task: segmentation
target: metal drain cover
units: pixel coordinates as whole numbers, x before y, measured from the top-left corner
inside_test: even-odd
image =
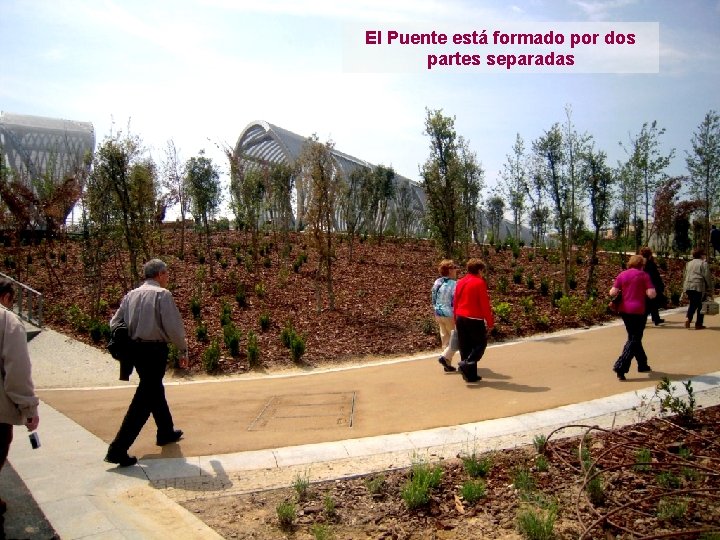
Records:
[[[330,429],[341,427],[352,427],[356,392],[286,395],[274,396],[268,400],[263,409],[248,427],[248,431],[286,431]]]

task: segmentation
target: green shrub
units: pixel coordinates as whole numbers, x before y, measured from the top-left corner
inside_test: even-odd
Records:
[[[298,363],[301,359],[305,352],[305,338],[297,333],[291,338],[290,349],[291,357],[293,362]]]
[[[509,284],[506,276],[500,276],[498,279],[497,286],[497,290],[501,293],[503,294],[507,292]]]
[[[463,484],[461,488],[461,497],[470,504],[473,504],[485,496],[486,490],[486,486],[484,481],[479,479],[470,479]]]
[[[541,278],[540,288],[540,292],[542,296],[548,296],[549,292],[549,283],[546,278]]]
[[[221,305],[220,320],[220,325],[223,327],[230,324],[232,320],[232,308],[228,302],[223,301]]]
[[[220,354],[220,347],[217,339],[214,339],[208,348],[203,352],[202,359],[203,368],[205,369],[206,373],[212,373],[217,370],[219,364]]]
[[[196,297],[192,297],[190,300],[189,305],[191,313],[194,319],[199,319],[201,314],[201,304],[200,300]]]
[[[293,488],[296,493],[298,501],[302,501],[306,499],[310,483],[308,474],[307,473],[301,476],[298,472],[293,483]]]
[[[291,322],[288,321],[282,330],[280,336],[281,342],[286,348],[290,348],[292,338],[295,334],[294,328]]]
[[[511,305],[507,302],[499,302],[493,306],[493,312],[498,316],[501,321],[508,322],[510,319],[511,312],[512,310]]]
[[[401,491],[401,495],[409,509],[414,509],[424,505],[429,501],[430,491],[439,485],[442,477],[443,469],[440,467],[431,467],[427,464],[422,462],[416,462],[411,466],[410,473],[410,479],[406,482]]]
[[[635,460],[636,464],[634,468],[637,471],[647,471],[651,469],[650,464],[652,461],[652,455],[650,450],[646,448],[641,448],[636,451],[635,456]]]
[[[460,456],[465,470],[468,475],[474,478],[479,477],[486,477],[492,467],[492,458],[488,456],[481,458],[474,453],[468,455]]]
[[[86,333],[89,329],[91,321],[90,317],[79,307],[75,304],[72,304],[68,310],[68,320],[74,329],[79,333]]]
[[[253,331],[249,331],[247,338],[247,353],[248,361],[250,368],[259,366],[260,352],[257,337]]]
[[[264,284],[265,283],[260,282],[255,285],[255,293],[258,298],[262,298],[265,296],[266,292],[266,288]]]
[[[576,313],[577,305],[577,298],[573,296],[568,296],[562,295],[556,300],[556,305],[558,309],[561,316],[572,316]]]
[[[223,336],[225,345],[233,358],[239,356],[240,348],[240,340],[242,336],[240,330],[236,327],[234,323],[230,322],[223,326]]]
[[[237,302],[240,307],[246,307],[247,305],[245,286],[242,282],[237,285],[235,298]]]
[[[204,321],[200,321],[198,325],[195,330],[196,339],[201,342],[206,342],[208,339],[208,330],[207,325]]]
[[[535,282],[532,276],[528,276],[526,279],[526,287],[530,290],[534,290],[535,288]]]
[[[554,526],[557,512],[553,509],[545,510],[537,508],[525,507],[518,512],[517,521],[517,528],[523,537],[529,540],[551,540],[554,536]]]
[[[311,528],[311,533],[315,540],[331,540],[334,536],[331,530],[328,525],[318,523],[314,523]]]
[[[682,518],[686,515],[688,507],[688,502],[685,498],[663,498],[659,500],[657,510],[657,516],[659,520],[664,521],[678,520]]]
[[[513,281],[513,283],[518,284],[522,283],[523,271],[525,270],[521,267],[519,266],[514,269],[512,277]]]
[[[107,322],[96,319],[91,319],[89,323],[89,333],[93,343],[100,343],[102,340],[109,341],[111,334],[111,330],[109,325]]]
[[[291,529],[294,525],[297,514],[297,510],[294,503],[286,500],[277,505],[276,510],[280,527],[285,530]]]
[[[373,495],[380,495],[384,491],[385,487],[385,483],[386,479],[384,474],[381,473],[370,477],[365,478],[365,484],[369,492]]]
[[[535,486],[535,481],[530,471],[525,466],[518,466],[513,471],[513,484],[516,489],[521,492],[529,492],[533,490]]]
[[[437,323],[434,318],[430,317],[424,317],[421,322],[421,330],[423,334],[428,335],[435,335],[438,331]]]
[[[260,315],[259,320],[259,324],[262,332],[266,332],[269,329],[271,320],[270,319],[270,315],[266,312],[264,312]]]

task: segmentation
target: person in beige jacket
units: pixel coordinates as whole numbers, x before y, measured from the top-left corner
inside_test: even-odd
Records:
[[[695,312],[697,312],[697,317],[695,325],[695,329],[700,330],[705,329],[704,322],[704,315],[702,312],[702,303],[706,297],[713,297],[714,288],[711,274],[708,263],[705,260],[705,251],[701,248],[697,248],[692,253],[693,259],[686,264],[684,275],[684,289],[689,301],[685,323],[685,327],[689,328],[692,322]]]
[[[30,432],[38,428],[39,421],[38,408],[39,400],[35,395],[31,372],[31,363],[28,351],[26,329],[15,313],[11,311],[15,294],[13,283],[5,278],[0,278],[0,375],[2,382],[0,389],[0,470],[5,463],[13,437],[13,425],[25,425]],[[6,503],[0,498],[0,516],[6,512]]]
[[[182,318],[171,293],[167,288],[169,277],[167,265],[161,259],[153,259],[144,264],[143,271],[145,280],[142,285],[126,294],[110,322],[111,330],[125,322],[131,340],[130,349],[131,360],[140,380],[134,396],[118,432],[109,446],[105,461],[125,467],[137,464],[137,457],[128,455],[128,450],[139,434],[151,414],[157,427],[156,445],[162,446],[179,441],[183,435],[182,430],[175,429],[173,419],[165,395],[163,380],[168,358],[168,343],[174,344],[179,352],[179,366],[186,367],[188,350]]]

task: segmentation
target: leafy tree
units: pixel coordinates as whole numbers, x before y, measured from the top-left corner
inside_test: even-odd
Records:
[[[484,186],[484,171],[477,159],[476,153],[471,151],[468,142],[461,136],[458,140],[460,167],[460,197],[461,223],[459,229],[459,239],[465,243],[465,254],[469,257],[469,245],[473,235],[479,243],[478,220],[478,213],[480,202],[480,193]]]
[[[158,224],[157,215],[158,188],[156,168],[152,159],[145,154],[145,150],[139,137],[120,133],[107,137],[95,155],[93,170],[88,180],[85,199],[88,211],[87,218],[90,227],[94,227],[96,232],[106,234],[125,245],[129,258],[129,269],[131,281],[125,284],[126,288],[140,281],[139,269],[142,258],[150,259],[153,240],[152,236],[157,233]]]
[[[388,215],[388,204],[393,199],[395,191],[394,181],[395,177],[395,173],[392,167],[387,167],[383,165],[378,165],[373,169],[370,179],[371,197],[370,197],[372,213],[374,218],[373,222],[375,225],[376,236],[378,240],[378,244],[382,244],[383,233],[385,228]]]
[[[568,246],[572,247],[579,236],[583,227],[582,219],[583,209],[580,204],[580,193],[583,188],[579,173],[583,156],[590,148],[591,138],[588,134],[579,134],[576,130],[572,120],[572,108],[568,103],[565,108],[566,116],[565,131],[563,139],[565,147],[565,167],[567,178],[567,184],[569,192],[568,199],[568,217],[570,225],[568,229]],[[569,265],[574,267],[574,259],[570,257]]]
[[[579,176],[588,199],[590,208],[590,219],[593,226],[592,244],[590,262],[586,287],[586,296],[590,297],[597,288],[595,272],[598,262],[597,254],[601,229],[609,222],[614,174],[606,164],[606,156],[604,152],[596,151],[591,147],[582,154],[582,164]]]
[[[279,231],[282,241],[289,247],[289,234],[293,217],[292,204],[292,197],[294,185],[294,169],[290,166],[283,163],[269,165],[268,181],[266,187],[267,192],[266,197],[269,213],[274,231]]]
[[[563,136],[559,124],[554,124],[550,130],[533,143],[533,149],[538,158],[543,159],[539,163],[540,167],[534,177],[535,181],[540,181],[544,190],[552,202],[553,206],[556,227],[558,232],[563,263],[563,293],[567,294],[569,289],[568,284],[569,271],[568,262],[568,232],[570,221],[570,211],[569,213],[571,191],[567,175],[563,172],[563,167],[566,157],[563,146]]]
[[[181,232],[181,239],[179,255],[180,259],[183,259],[185,255],[185,220],[190,208],[190,200],[188,184],[182,170],[182,163],[179,152],[174,142],[171,138],[167,143],[165,150],[165,158],[162,165],[163,177],[162,184],[166,191],[165,204],[170,207],[178,205],[180,214]]]
[[[320,143],[317,135],[313,135],[306,142],[298,159],[301,176],[308,187],[308,195],[307,218],[313,241],[318,254],[318,268],[316,276],[316,288],[317,310],[320,311],[322,306],[321,293],[321,284],[324,279],[327,290],[328,305],[331,310],[335,310],[332,276],[332,262],[334,257],[333,240],[333,233],[335,229],[335,215],[343,181],[335,164],[332,155],[333,143],[329,142],[324,144]]]
[[[493,195],[487,202],[487,215],[491,236],[494,241],[499,241],[500,237],[500,228],[503,218],[505,206],[505,200],[499,195]]]
[[[421,212],[409,181],[400,181],[395,190],[394,199],[395,217],[398,233],[402,238],[406,238],[410,236],[414,223],[420,216]]]
[[[241,156],[237,157],[227,149],[226,154],[230,162],[231,175],[230,184],[230,193],[231,207],[235,216],[238,227],[250,231],[253,257],[256,261],[259,254],[259,236],[262,213],[264,207],[265,197],[271,177],[268,163],[253,163],[246,160]]]
[[[210,275],[213,276],[213,257],[209,256],[212,250],[210,222],[218,210],[222,201],[222,194],[218,171],[211,159],[205,156],[202,149],[198,155],[189,159],[185,165],[185,176],[191,203],[191,210],[196,221],[200,223],[205,233],[208,258],[210,262]]]
[[[702,244],[707,248],[710,244],[709,238],[710,232],[709,226],[711,218],[716,215],[716,211],[720,206],[720,117],[716,111],[710,109],[692,137],[692,153],[687,152],[686,161],[688,170],[690,174],[689,191],[697,199],[703,202],[704,208],[704,220],[706,229]]]
[[[508,201],[509,206],[513,216],[514,237],[519,239],[521,234],[521,223],[523,215],[526,209],[526,199],[528,192],[528,177],[526,161],[524,154],[524,141],[518,132],[512,151],[512,154],[508,154],[501,176],[503,180],[504,193]]]
[[[458,151],[457,135],[454,126],[455,119],[443,115],[441,110],[432,111],[426,108],[425,134],[430,138],[430,155],[421,169],[422,185],[426,195],[428,219],[433,236],[438,240],[443,256],[450,258],[455,250],[455,244],[460,236],[460,229],[463,223],[459,214],[461,207],[461,184],[462,174]]]
[[[364,213],[363,208],[364,196],[363,189],[364,185],[369,182],[370,170],[364,167],[358,167],[350,172],[347,182],[342,186],[340,194],[340,200],[341,216],[345,224],[345,229],[349,238],[349,257],[351,262],[353,259],[355,237],[360,229]]]
[[[639,201],[645,209],[644,216],[644,224],[649,223],[651,208],[651,196],[655,193],[658,183],[663,177],[663,172],[669,164],[674,154],[673,148],[668,155],[661,155],[659,138],[665,133],[665,129],[657,127],[657,122],[653,120],[652,124],[644,123],[640,132],[635,138],[631,139],[630,147],[625,149],[629,156],[626,166],[626,175],[622,178],[629,183],[628,193],[632,198],[631,202],[633,210],[632,214],[634,223],[639,225],[638,205]],[[644,242],[641,237],[636,240],[636,249],[639,249],[641,243],[648,244],[649,238],[654,231],[654,227],[645,227]]]
[[[671,239],[673,234],[677,200],[681,185],[682,177],[671,177],[661,182],[656,191],[654,201],[654,219],[657,238],[657,250],[660,252],[668,252],[671,246]]]

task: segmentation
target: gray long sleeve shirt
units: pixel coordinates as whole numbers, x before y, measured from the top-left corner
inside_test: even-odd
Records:
[[[181,357],[187,356],[187,348],[186,337],[182,319],[171,292],[164,288],[156,281],[152,279],[148,279],[139,287],[129,292],[122,300],[120,306],[110,321],[110,325],[113,329],[123,321],[127,325],[130,338],[134,340],[172,343],[177,347]]]
[[[31,372],[31,363],[29,355],[25,328],[23,324],[14,313],[0,306],[0,377],[2,381],[0,388],[0,422],[10,424],[21,425],[29,418],[37,416],[39,400],[35,395]]]

